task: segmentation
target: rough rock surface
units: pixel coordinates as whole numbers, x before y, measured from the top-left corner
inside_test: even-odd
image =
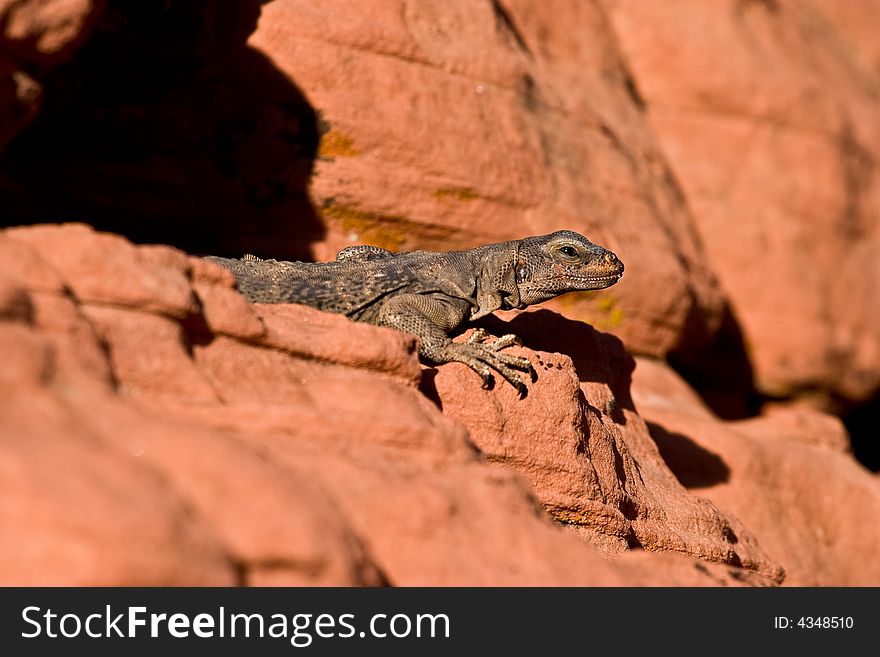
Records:
[[[687,385],[665,365],[639,358],[633,379],[633,397],[640,414],[644,417],[665,462],[687,489],[714,502],[720,510],[734,514],[752,531],[763,548],[786,566],[786,584],[798,586],[880,585],[880,564],[875,557],[880,538],[880,480],[852,459],[842,442],[839,421],[807,408],[778,410],[756,420],[722,423],[713,418],[695,398],[689,404],[684,399],[692,394]]]
[[[673,353],[699,365],[706,336],[724,326],[722,292],[729,297],[734,334],[742,333],[742,360],[753,368],[759,391],[775,396],[807,396],[826,408],[870,399],[880,387],[880,286],[879,181],[875,171],[880,152],[880,78],[876,69],[876,10],[858,3],[649,1],[584,3],[515,1],[382,2],[365,13],[357,2],[314,3],[303,0],[278,0],[266,6],[249,43],[299,83],[326,123],[312,192],[330,230],[317,255],[327,259],[341,246],[361,239],[395,249],[463,246],[566,226],[591,234],[634,264],[621,284],[597,295],[564,298],[555,307],[622,337],[631,351],[657,356]]]
[[[876,65],[878,16],[877,3],[790,1],[757,2],[681,0],[611,1],[604,2],[624,57],[647,107],[647,115],[690,204],[705,250],[740,323],[760,391],[776,396],[811,395],[827,407],[833,398],[855,401],[869,399],[880,387],[880,256],[880,176],[876,175],[880,152],[880,75]]]
[[[736,386],[746,388],[753,368],[760,391],[777,397],[810,397],[825,409],[865,402],[880,389],[877,291],[880,115],[876,3],[821,0],[590,2],[511,0],[331,0],[240,0],[232,9],[222,0],[115,2],[3,2],[13,33],[0,37],[1,110],[19,117],[0,123],[11,135],[30,119],[42,90],[45,106],[31,129],[14,141],[0,167],[0,213],[33,223],[77,219],[144,241],[173,244],[192,252],[239,256],[248,250],[269,257],[330,257],[341,245],[364,240],[394,248],[452,248],[566,227],[579,230],[618,252],[630,266],[622,284],[598,294],[567,297],[554,307],[621,337],[631,351],[716,370],[725,356],[741,371]],[[87,35],[99,16],[98,28],[70,62],[44,75]]]
[[[629,387],[633,364],[618,339],[543,309],[506,317],[533,350],[523,351],[538,365],[539,379],[523,402],[507,385],[485,392],[471,372],[454,364],[421,371],[412,337],[299,306],[248,306],[224,270],[166,247],[142,246],[77,225],[10,229],[0,235],[0,343],[4,360],[0,430],[5,491],[0,518],[9,531],[0,543],[0,578],[6,583],[103,584],[673,584],[774,584],[792,564],[796,583],[845,584],[875,582],[879,575],[862,559],[876,542],[876,528],[838,511],[847,499],[880,506],[880,485],[843,451],[792,440],[762,440],[760,427],[719,423],[667,366],[641,361],[660,384],[642,383],[634,405]],[[715,460],[681,458],[668,436],[696,431],[702,440],[728,440]],[[804,471],[826,483],[816,493]]]
[[[766,555],[737,519],[721,513],[704,499],[687,493],[664,464],[642,418],[636,412],[630,396],[630,375],[634,365],[618,339],[545,310],[519,314],[502,330],[519,335],[535,351],[528,354],[535,360],[540,382],[525,400],[519,400],[513,390],[485,391],[463,366],[441,367],[432,381],[445,414],[461,420],[488,459],[519,470],[527,477],[550,515],[603,549],[614,552],[636,545],[650,551],[671,550],[744,566],[772,578],[782,579],[782,568]]]
[[[595,3],[461,0],[436,2],[398,0],[371,4],[368,12],[360,2],[315,3],[308,0],[277,0],[265,6],[249,43],[300,85],[326,124],[311,192],[328,225],[328,235],[315,254],[329,260],[341,246],[363,241],[398,250],[416,248],[463,248],[567,227],[585,234],[618,253],[625,262],[650,262],[652,266],[630,268],[621,284],[597,294],[571,295],[555,307],[619,334],[631,349],[661,356],[680,345],[686,333],[692,342],[714,331],[720,322],[722,300],[697,239],[692,220],[629,86],[627,74],[602,11]]]
[[[650,504],[651,486],[667,497],[687,497],[652,452],[643,470],[667,472],[663,482],[627,488],[609,468],[610,451],[620,450],[629,477],[640,468],[611,424],[589,426],[596,455],[572,455],[583,474],[597,469],[607,490],[578,489],[572,472],[558,496],[566,505],[545,502],[557,518],[563,512],[591,533],[602,532],[601,521],[583,522],[585,513],[608,519],[608,541],[585,541],[552,523],[525,479],[510,468],[486,460],[462,425],[445,415],[417,388],[421,375],[412,337],[297,306],[247,306],[224,270],[166,247],[134,246],[122,238],[70,225],[9,229],[0,236],[0,344],[4,366],[0,383],[0,443],[4,491],[0,521],[8,530],[0,540],[0,579],[6,584],[515,584],[580,585],[774,583],[782,575],[744,531],[702,499],[681,500],[664,515]],[[580,396],[572,365],[557,354],[559,384],[548,377],[537,402],[563,384],[574,399]],[[676,551],[691,558],[638,552],[610,562],[604,559],[641,542],[646,549]],[[706,536],[676,537],[689,514],[707,524]],[[559,427],[580,422],[573,414],[590,408],[583,399],[557,417]],[[587,437],[568,428],[566,452],[573,452]],[[510,391],[498,390],[494,403],[514,404]],[[512,432],[510,439],[528,447],[530,436]],[[738,546],[718,527],[736,527]],[[627,519],[618,508],[633,509],[637,516]]]
[[[879,479],[854,462],[841,421],[809,407],[844,408],[874,396],[880,384],[880,229],[877,5],[823,0],[757,2],[505,0],[168,1],[0,0],[0,214],[4,225],[80,219],[143,242],[170,243],[196,253],[328,258],[341,246],[361,240],[393,248],[454,248],[568,227],[579,230],[621,254],[628,272],[621,284],[596,294],[570,295],[541,310],[503,318],[524,337],[541,379],[522,403],[506,385],[486,392],[464,367],[420,368],[411,337],[294,306],[247,306],[223,271],[166,246],[142,246],[77,225],[23,228],[0,232],[0,481],[2,485],[0,579],[5,584],[428,584],[749,585],[786,584],[880,585],[876,557]],[[734,387],[745,405],[753,375],[760,391],[774,398],[756,418],[722,423],[705,404],[715,385]],[[670,358],[701,388],[699,396],[670,366],[635,354]],[[868,404],[860,422],[865,436],[880,430]]]

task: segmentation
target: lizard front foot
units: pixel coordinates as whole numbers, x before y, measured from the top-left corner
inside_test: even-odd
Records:
[[[491,341],[492,336],[483,329],[476,329],[465,342],[452,342],[446,331],[459,325],[470,311],[470,304],[450,299],[412,294],[401,294],[390,299],[382,305],[377,324],[417,335],[419,339],[419,354],[426,360],[438,364],[461,361],[480,375],[484,388],[491,388],[494,381],[492,371],[497,372],[524,397],[527,393],[526,384],[521,380],[520,372],[527,372],[533,382],[537,379],[537,374],[528,359],[501,353],[507,347],[521,343],[515,335],[505,335]]]
[[[518,391],[521,398],[526,396],[527,388],[517,372],[527,372],[532,382],[537,381],[537,374],[528,358],[499,353],[501,350],[513,345],[520,345],[521,341],[514,334],[508,334],[488,342],[493,336],[479,327],[471,335],[465,343],[450,343],[446,357],[451,361],[462,362],[470,367],[481,376],[483,388],[490,389],[494,381],[492,369],[499,374]]]

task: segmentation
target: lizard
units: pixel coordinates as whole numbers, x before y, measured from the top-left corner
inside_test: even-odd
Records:
[[[424,360],[438,364],[460,361],[480,375],[484,389],[494,385],[493,369],[524,397],[528,390],[519,373],[527,373],[533,383],[538,377],[529,359],[502,353],[503,349],[522,342],[511,333],[495,338],[479,327],[465,342],[454,342],[449,335],[462,325],[503,309],[522,309],[569,292],[603,289],[617,283],[625,268],[618,256],[574,231],[562,230],[550,234],[485,245],[468,250],[437,252],[421,250],[395,253],[369,244],[343,248],[332,263],[290,262],[264,259],[248,254],[239,260],[207,255],[205,259],[232,271],[239,290],[251,303],[299,303],[330,312],[344,314],[351,319],[414,334],[418,339],[418,351]]]

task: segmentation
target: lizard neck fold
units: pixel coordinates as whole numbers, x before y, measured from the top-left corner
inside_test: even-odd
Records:
[[[478,319],[500,309],[520,308],[521,300],[516,280],[520,241],[512,241],[487,246],[475,262],[475,269],[478,273],[475,280],[476,298],[476,307],[472,308],[470,320]]]

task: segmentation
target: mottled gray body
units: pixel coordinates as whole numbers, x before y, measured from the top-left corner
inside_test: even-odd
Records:
[[[334,263],[283,262],[246,256],[240,260],[214,257],[206,258],[229,269],[235,276],[240,290],[249,301],[264,303],[298,303],[345,315],[353,319],[414,334],[419,338],[419,354],[434,363],[463,362],[480,374],[486,387],[491,385],[493,369],[525,395],[526,388],[516,371],[528,372],[534,381],[535,372],[528,360],[499,352],[519,340],[511,334],[490,342],[485,331],[476,331],[466,343],[453,343],[448,334],[467,321],[474,320],[500,309],[522,308],[568,292],[598,289],[613,285],[623,273],[623,265],[616,255],[572,231],[559,231],[553,234],[488,245],[465,251],[445,252],[417,251],[397,254],[372,246],[349,247],[339,253]]]

